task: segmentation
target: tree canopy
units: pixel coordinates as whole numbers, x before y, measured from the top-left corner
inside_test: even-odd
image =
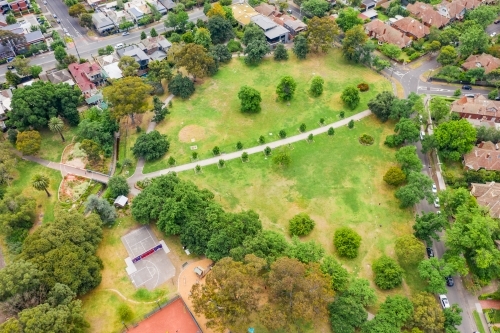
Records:
[[[30,128],[40,129],[46,127],[50,118],[59,117],[66,119],[71,126],[76,126],[79,122],[79,114],[77,110],[81,95],[80,91],[65,83],[55,84],[43,81],[38,81],[30,85],[13,91],[11,106],[12,111],[9,114],[8,124],[15,127],[21,131]]]
[[[133,119],[133,115],[137,113],[143,113],[149,110],[148,103],[146,98],[152,90],[151,86],[145,83],[141,78],[134,76],[130,76],[114,81],[112,85],[106,87],[103,91],[104,96],[109,102],[111,106],[111,113],[117,120],[124,116],[129,116]]]
[[[351,7],[346,7],[345,9],[341,10],[338,17],[336,21],[339,27],[345,32],[346,32],[351,29],[358,25],[362,25],[363,24],[363,20],[358,17],[359,13],[360,12]]]
[[[340,256],[346,257],[351,259],[357,257],[359,247],[361,243],[361,236],[352,229],[347,227],[341,227],[335,231],[334,240],[334,244],[337,251]]]
[[[384,255],[375,261],[372,266],[375,277],[374,282],[380,289],[385,290],[392,289],[401,285],[403,280],[403,276],[404,270],[397,264],[395,260]]]
[[[308,44],[314,52],[318,52],[320,49],[322,52],[326,52],[332,47],[335,36],[339,34],[337,23],[331,20],[327,17],[320,18],[314,17],[308,21],[307,38]]]
[[[143,158],[147,161],[158,159],[165,155],[168,151],[170,144],[166,136],[159,133],[159,132],[155,130],[148,133],[142,133],[137,139],[132,149],[133,154],[137,158]]]
[[[476,134],[477,132],[473,125],[469,123],[466,119],[461,119],[459,120],[453,120],[440,124],[435,130],[434,134],[438,147],[439,153],[443,158],[454,161],[458,161],[462,155],[467,153],[472,150],[476,141]]]
[[[243,112],[255,113],[260,111],[261,109],[260,103],[262,100],[260,92],[255,89],[248,86],[242,86],[238,93],[238,97],[240,100],[240,110]]]

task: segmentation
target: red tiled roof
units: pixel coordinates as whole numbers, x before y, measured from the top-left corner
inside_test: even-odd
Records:
[[[373,20],[365,25],[365,30],[374,37],[381,42],[393,44],[401,48],[408,46],[411,42],[411,39],[402,32],[386,24],[379,20]]]
[[[432,5],[416,1],[414,4],[408,4],[406,8],[414,17],[421,19],[424,24],[435,27],[440,28],[444,26],[449,23],[450,19],[441,15],[434,9]]]
[[[464,163],[467,168],[473,170],[485,169],[486,170],[493,170],[500,171],[500,151],[496,149],[496,145],[489,141],[481,143],[470,152],[464,155]]]
[[[477,198],[477,203],[480,205],[488,208],[491,216],[495,218],[500,218],[500,184],[493,182],[485,184],[472,183],[471,195]]]
[[[408,33],[416,37],[417,38],[422,38],[429,34],[430,33],[430,29],[426,26],[421,23],[416,19],[410,17],[406,17],[404,18],[399,20],[391,24],[394,26],[394,27],[406,33]]]
[[[69,65],[68,68],[69,71],[75,80],[76,83],[82,92],[82,93],[87,94],[92,90],[96,89],[96,85],[92,82],[90,80],[86,75],[92,75],[98,72],[100,73],[100,69],[98,65],[86,62],[81,64],[75,63]]]
[[[488,54],[484,53],[480,55],[472,55],[468,57],[466,61],[462,65],[462,67],[468,70],[475,68],[484,68],[486,74],[500,67],[500,59]]]

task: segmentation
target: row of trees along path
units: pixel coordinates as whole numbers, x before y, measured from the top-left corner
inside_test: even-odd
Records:
[[[364,118],[372,114],[370,110],[366,110],[359,113],[330,124],[327,124],[318,128],[279,140],[226,154],[222,154],[214,157],[203,160],[199,160],[189,163],[168,168],[145,174],[142,173],[144,165],[144,161],[139,161],[136,169],[134,173],[127,181],[131,188],[131,193],[135,195],[140,192],[133,186],[137,182],[149,178],[153,178],[172,172],[180,172],[190,170],[194,170],[197,165],[202,167],[218,163],[220,159],[229,160],[241,158],[242,153],[245,152],[249,155],[259,153],[263,154],[264,149],[267,147],[274,149],[278,147],[294,143],[302,140],[306,140],[310,134],[317,135],[326,133],[330,127],[334,128],[338,128],[342,126],[346,126],[351,120],[356,121]],[[155,125],[148,127],[148,132],[153,130]],[[167,98],[167,104],[169,99]]]

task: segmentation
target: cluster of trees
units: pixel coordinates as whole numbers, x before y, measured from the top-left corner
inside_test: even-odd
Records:
[[[75,297],[84,295],[100,284],[102,263],[96,255],[97,247],[102,238],[101,221],[97,214],[90,214],[87,218],[77,212],[69,212],[57,211],[55,220],[51,223],[42,225],[33,233],[27,236],[23,243],[22,250],[17,259],[0,271],[0,297],[3,312],[12,318],[0,325],[0,332],[81,332],[89,326],[84,318],[80,300]],[[2,208],[2,214],[11,222],[4,222],[11,230],[24,229],[32,220],[30,204],[31,199],[9,194],[8,200],[13,200],[21,205],[16,212],[7,213],[6,208]]]
[[[113,150],[114,134],[119,128],[117,121],[112,116],[108,109],[103,110],[97,107],[93,107],[83,113],[83,118],[78,126],[77,131],[78,137],[81,141],[83,146],[97,146],[97,157],[99,157],[102,150],[105,157],[111,156]],[[85,141],[87,145],[83,145],[83,141]]]

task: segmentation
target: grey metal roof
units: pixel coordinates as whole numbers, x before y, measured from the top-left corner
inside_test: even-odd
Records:
[[[132,7],[128,9],[129,13],[135,17],[138,18],[143,16],[145,14],[137,8],[136,7]]]
[[[99,29],[110,26],[114,26],[114,25],[111,19],[110,19],[101,12],[97,12],[93,14],[92,17],[93,22],[97,29]]]
[[[136,59],[136,61],[144,60],[148,60],[149,58],[139,47],[135,45],[131,45],[117,50],[118,55],[121,57],[126,56],[130,56]]]
[[[276,26],[276,27],[267,31],[265,31],[265,36],[270,39],[274,39],[281,36],[285,35],[289,33],[288,29],[285,28],[279,25]]]
[[[168,49],[173,45],[166,39],[160,39],[159,38],[158,43],[163,49]]]
[[[32,43],[37,41],[44,40],[44,37],[41,31],[37,30],[36,30],[25,35],[26,41],[28,43]]]
[[[167,54],[165,52],[158,50],[154,52],[149,56],[151,59],[152,60],[162,60],[166,58],[167,56]]]
[[[265,31],[277,26],[277,24],[269,18],[259,14],[252,17],[251,16],[251,21],[258,25],[259,27]]]
[[[160,0],[160,1],[163,5],[164,6],[169,10],[173,9],[174,7],[175,9],[176,4],[171,0]]]
[[[362,3],[363,4],[367,7],[375,6],[377,4],[374,1],[370,0],[363,0]]]

